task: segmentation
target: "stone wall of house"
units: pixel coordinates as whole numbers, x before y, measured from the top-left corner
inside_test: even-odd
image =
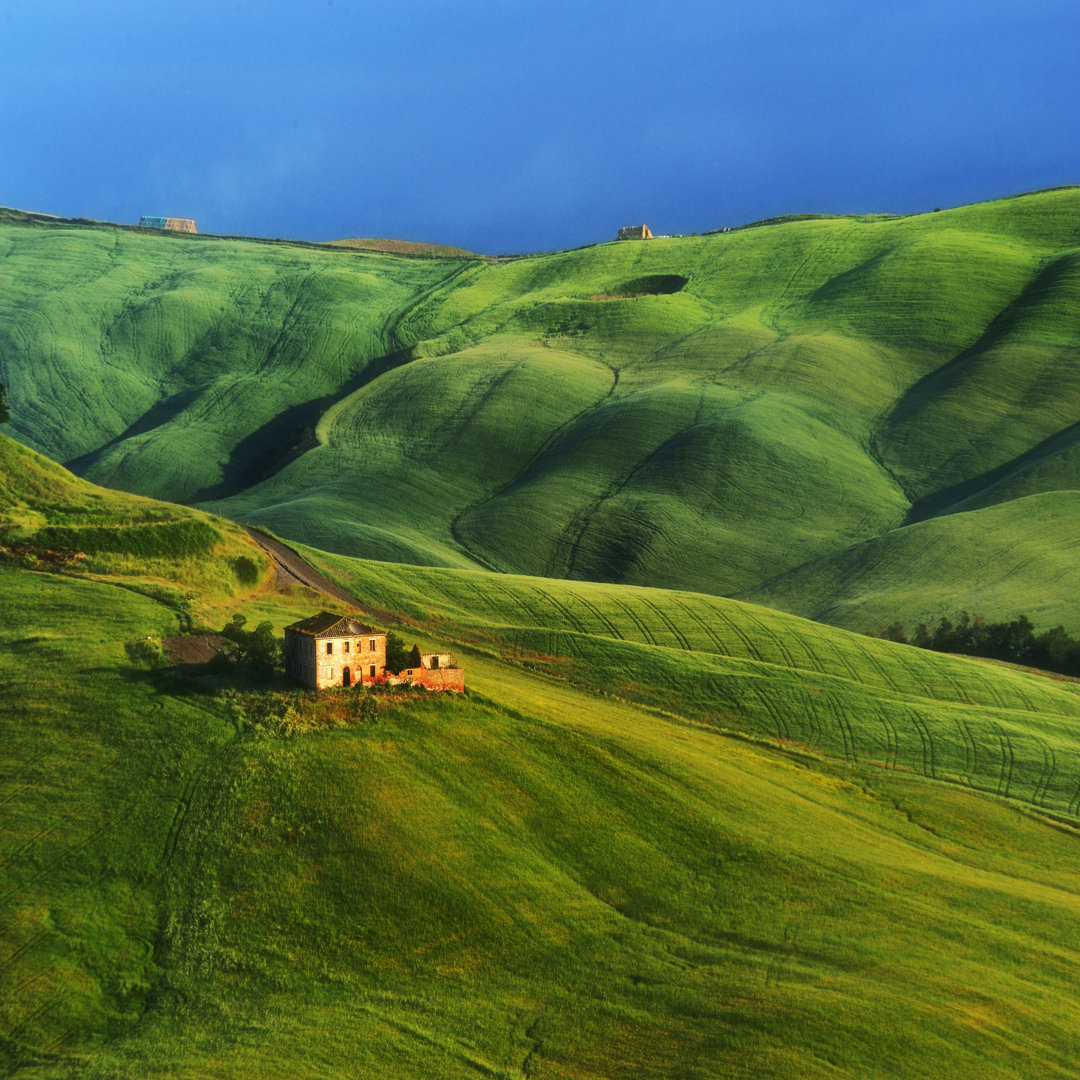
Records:
[[[421,666],[426,669],[450,668],[454,667],[452,654],[448,653],[421,654]]]
[[[285,631],[285,654],[286,674],[315,689],[322,689],[337,686],[368,684],[383,676],[386,662],[386,634],[373,634],[360,637],[336,637],[316,638],[309,634]]]
[[[648,239],[654,237],[646,223],[641,225],[623,227],[619,229],[617,240],[642,239]]]

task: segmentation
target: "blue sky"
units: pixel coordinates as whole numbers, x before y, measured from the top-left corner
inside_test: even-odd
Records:
[[[456,0],[0,0],[0,205],[134,223],[143,213],[195,217],[201,231],[313,239],[374,235],[440,241],[492,253],[559,248],[610,238],[621,224],[645,221],[657,232],[695,232],[788,212],[920,211],[1080,180],[1080,5],[1074,0],[891,2],[760,0],[755,2]]]

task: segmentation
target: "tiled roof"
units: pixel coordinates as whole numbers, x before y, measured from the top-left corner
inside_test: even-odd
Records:
[[[319,638],[324,637],[339,637],[362,636],[370,634],[380,634],[384,632],[350,617],[324,611],[291,625],[285,629]]]

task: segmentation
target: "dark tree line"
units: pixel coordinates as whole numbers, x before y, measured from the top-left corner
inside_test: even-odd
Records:
[[[1071,637],[1061,625],[1037,634],[1029,618],[1022,614],[1012,621],[988,622],[981,613],[974,616],[963,610],[954,622],[944,615],[933,628],[921,622],[910,637],[901,623],[881,624],[869,635],[937,651],[992,658],[1065,674],[1080,676],[1080,639]]]

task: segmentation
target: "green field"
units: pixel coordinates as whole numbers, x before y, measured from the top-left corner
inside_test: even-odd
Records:
[[[963,610],[1080,630],[1076,561],[1080,488],[1080,187],[915,216],[791,218],[726,232],[496,260],[435,246],[359,240],[333,246],[172,235],[0,210],[0,366],[17,442],[0,435],[0,1075],[30,1080],[334,1077],[634,1078],[1068,1078],[1080,1059],[1080,683],[862,636],[877,623],[930,621]],[[160,653],[196,645],[236,614],[282,627],[335,602],[278,584],[270,562],[236,521],[270,528],[363,602],[363,617],[465,664],[467,694],[381,693],[367,722],[361,692],[309,693],[238,667],[183,667]]]
[[[1080,775],[1079,685],[905,648],[717,596],[377,563],[306,552],[410,641],[451,646],[466,668],[467,695],[383,694],[375,722],[360,722],[357,693],[331,692],[316,701],[281,684],[133,664],[123,644],[223,622],[234,610],[282,626],[326,601],[271,588],[259,552],[227,524],[178,508],[92,488],[1,436],[0,569],[0,1071],[23,1078],[260,1077],[921,1077],[1048,1077],[1074,1076],[1077,1052]],[[220,538],[214,559],[157,540],[149,575],[105,550],[74,564],[48,565],[37,542],[61,529],[108,530],[118,552],[143,544],[153,522],[209,524]],[[292,695],[306,722],[289,738],[253,726],[250,717],[283,694]],[[224,572],[243,552],[263,569],[246,586]]]
[[[905,527],[935,521],[962,593],[1000,606],[985,614],[1003,618],[1019,606],[1078,630],[1073,594],[1017,570],[1008,553],[1024,542],[1023,511],[980,519],[1020,531],[971,541],[971,525],[951,522],[957,511],[994,510],[1024,498],[1080,489],[1075,448],[1080,407],[1080,188],[1064,188],[926,215],[792,219],[711,235],[608,244],[511,260],[401,255],[198,237],[168,237],[40,220],[0,221],[0,379],[8,385],[16,435],[88,477],[122,489],[198,504],[340,554],[405,562],[658,586],[777,600],[771,581],[789,582],[798,612],[879,617],[875,596],[833,593],[827,562],[883,554],[867,579],[867,590],[903,590]],[[949,605],[931,580],[914,584],[925,597],[896,615]],[[1018,589],[987,590],[985,577],[1017,577]]]
[[[911,630],[921,621],[932,625],[943,615],[953,619],[960,610],[1012,617],[1024,613],[1043,629],[1059,623],[1080,628],[1080,527],[1080,491],[1063,490],[1022,497],[992,507],[932,518],[862,542],[784,573],[743,594],[744,599],[862,632],[899,620]]]

